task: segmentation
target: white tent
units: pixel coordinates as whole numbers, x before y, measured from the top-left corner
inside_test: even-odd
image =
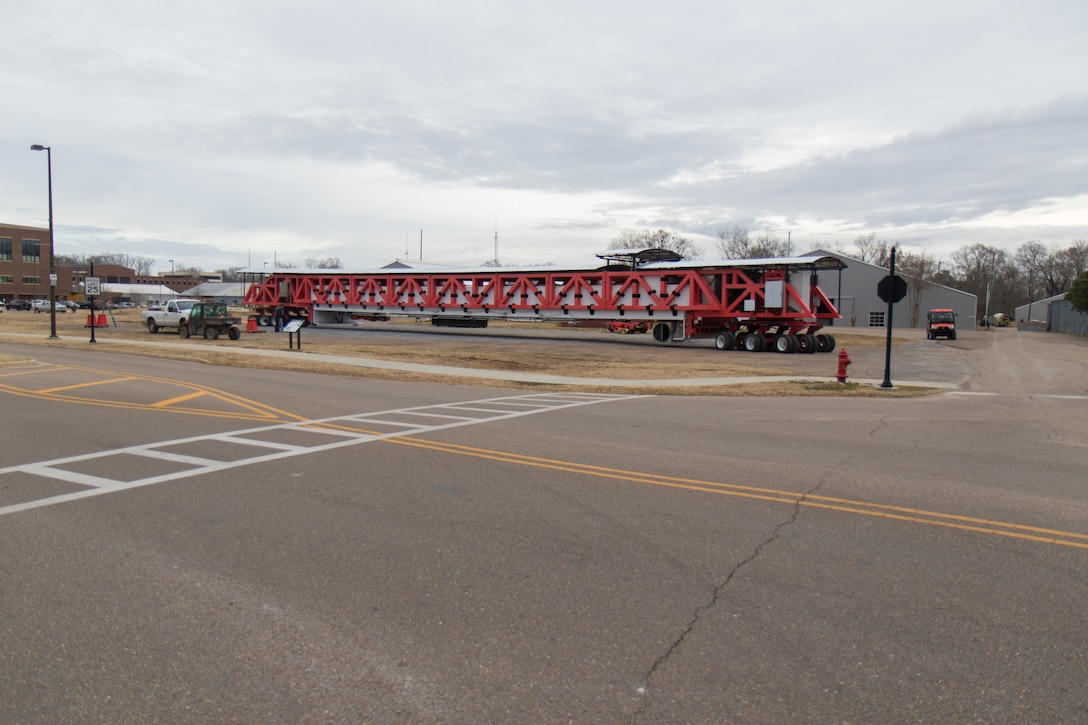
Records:
[[[138,284],[105,283],[101,284],[102,293],[101,297],[112,298],[129,298],[135,303],[139,304],[169,300],[181,296],[178,292],[162,284]]]

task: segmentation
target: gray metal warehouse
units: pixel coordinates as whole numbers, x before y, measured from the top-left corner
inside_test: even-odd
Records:
[[[888,275],[888,269],[859,260],[835,251],[814,250],[803,256],[834,256],[848,266],[840,272],[822,272],[818,283],[842,315],[842,319],[834,321],[834,326],[847,326],[885,328],[888,305],[878,297],[877,287],[880,281]],[[976,316],[977,302],[976,295],[898,273],[908,284],[908,294],[903,300],[893,305],[892,328],[925,328],[926,312],[931,309],[951,309],[957,314],[957,326],[963,329],[975,329],[977,322]]]

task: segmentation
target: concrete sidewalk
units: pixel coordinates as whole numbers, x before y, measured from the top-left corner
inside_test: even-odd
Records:
[[[623,379],[596,377],[583,377],[401,362],[313,353],[296,350],[273,350],[226,346],[216,346],[213,351],[221,354],[300,360],[371,369],[392,370],[444,377],[475,378],[482,381],[497,380],[539,385],[632,388],[671,388],[721,386],[759,383],[796,381],[811,382],[835,382],[835,377],[787,375],[650,379]],[[123,347],[154,347],[163,349],[208,352],[208,344],[179,342],[175,343],[110,339],[96,340],[97,345]],[[955,390],[960,387],[954,383],[939,382],[896,380],[897,385]],[[0,339],[28,339],[41,340],[41,336],[24,333],[0,333]],[[883,380],[850,378],[850,382],[879,387]]]

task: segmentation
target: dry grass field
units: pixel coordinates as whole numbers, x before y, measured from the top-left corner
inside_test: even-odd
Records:
[[[11,310],[0,314],[0,342],[71,347],[99,351],[203,361],[209,364],[294,370],[370,378],[441,381],[452,384],[481,384],[480,377],[437,376],[401,370],[359,367],[323,360],[320,355],[488,370],[499,370],[613,380],[661,380],[788,375],[834,377],[835,355],[798,355],[722,353],[705,344],[663,345],[653,343],[647,335],[614,336],[597,329],[570,329],[548,324],[498,322],[482,332],[465,334],[419,322],[363,323],[337,335],[311,328],[303,329],[303,351],[280,357],[238,355],[232,349],[287,350],[289,336],[261,328],[257,333],[243,332],[241,340],[181,340],[175,332],[163,331],[152,335],[141,325],[139,309],[106,312],[107,326],[94,330],[99,346],[91,346],[86,312],[57,314],[57,339],[50,339],[49,315]],[[929,391],[907,388],[885,390],[851,383],[774,382],[745,384],[639,387],[640,392],[675,395],[918,395]],[[868,349],[883,348],[884,338],[871,335],[835,333],[840,345],[850,345],[851,354]],[[487,380],[488,385],[510,387],[551,387],[511,381]],[[595,384],[578,387],[584,390],[614,390],[616,386]]]

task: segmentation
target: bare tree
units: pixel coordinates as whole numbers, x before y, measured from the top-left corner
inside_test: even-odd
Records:
[[[1081,240],[1075,240],[1072,246],[1065,249],[1054,251],[1043,261],[1040,269],[1048,297],[1066,292],[1081,272],[1088,268],[1088,243]]]
[[[150,257],[120,253],[104,252],[87,257],[72,255],[58,255],[56,259],[57,263],[68,266],[81,267],[90,263],[102,265],[115,265],[132,269],[136,276],[150,276],[156,261]]]
[[[791,236],[788,236],[786,240],[782,240],[775,233],[765,230],[757,234],[753,246],[752,253],[754,258],[788,257],[792,255],[793,250]]]
[[[1075,239],[1070,247],[1066,249],[1066,253],[1071,265],[1078,275],[1088,270],[1088,241],[1081,239]]]
[[[887,267],[890,262],[889,248],[886,242],[879,239],[876,233],[859,234],[853,241],[858,253],[858,257],[861,261],[883,267]]]
[[[644,230],[624,230],[611,241],[608,250],[639,249],[655,248],[673,251],[683,259],[697,259],[702,256],[702,252],[692,240],[664,229],[658,229],[654,231]]]
[[[908,293],[908,306],[910,317],[910,325],[913,329],[918,326],[921,315],[920,303],[924,290],[932,284],[937,268],[937,261],[924,253],[905,252],[897,254],[897,270],[906,278]]]
[[[975,243],[956,250],[951,256],[959,286],[965,291],[976,295],[977,303],[977,318],[983,321],[988,310],[1009,311],[1016,306],[1018,273],[1008,254],[1003,250],[980,243]],[[992,303],[987,308],[987,300]]]
[[[719,232],[716,247],[722,254],[725,259],[753,259],[790,256],[792,252],[792,244],[790,240],[782,240],[773,232],[766,230],[760,232],[753,238],[747,229],[735,225],[732,230],[724,230]]]
[[[237,282],[242,281],[242,277],[241,268],[236,266],[217,270],[215,271],[220,275],[223,282]]]
[[[313,258],[307,258],[302,266],[310,269],[342,269],[343,267],[340,258],[332,257],[323,259]]]
[[[128,262],[125,266],[132,268],[137,276],[144,277],[150,276],[155,265],[155,261],[153,258],[139,255],[126,255]]]
[[[715,248],[722,253],[722,259],[742,259],[749,258],[749,252],[751,245],[748,229],[740,226],[735,226],[730,230],[718,231],[718,241]]]
[[[1041,284],[1045,287],[1045,282],[1043,278],[1043,268],[1050,254],[1050,250],[1041,242],[1033,240],[1026,243],[1017,248],[1015,255],[1015,261],[1020,270],[1028,279],[1028,289],[1029,303],[1035,300],[1036,283]]]

